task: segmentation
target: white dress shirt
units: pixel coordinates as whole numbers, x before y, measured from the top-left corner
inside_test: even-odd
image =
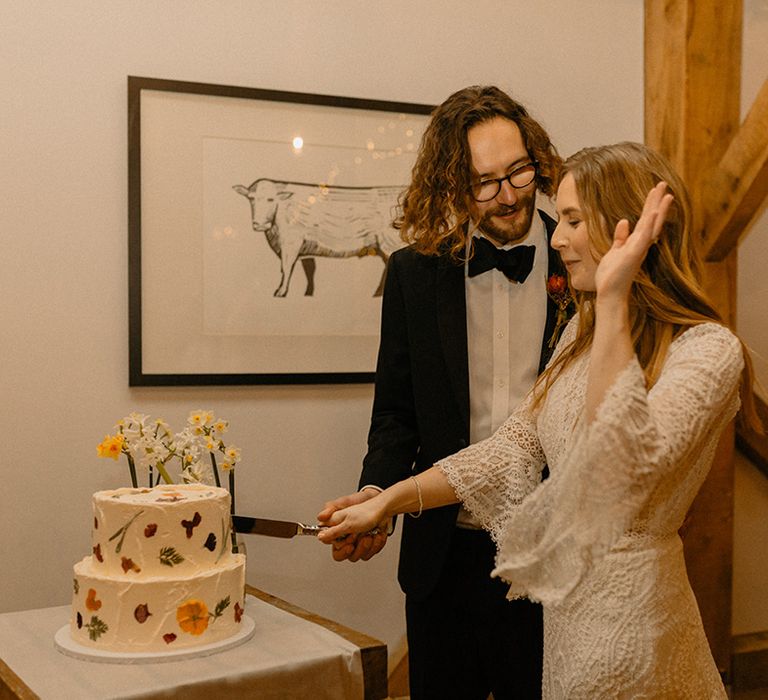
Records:
[[[545,226],[539,214],[535,211],[529,235],[519,245],[533,245],[536,249],[532,271],[523,284],[508,280],[503,273],[495,269],[470,278],[465,265],[465,292],[466,296],[470,410],[470,442],[475,443],[488,437],[499,428],[532,387],[537,377],[546,320],[546,283],[548,268],[548,243]],[[477,528],[477,524],[463,507],[458,515],[458,525]]]

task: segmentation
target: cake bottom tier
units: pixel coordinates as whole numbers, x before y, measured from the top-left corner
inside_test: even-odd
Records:
[[[111,651],[132,652],[163,651],[209,644],[228,638],[238,632],[244,608],[245,560],[244,555],[234,555],[227,563],[210,571],[182,577],[157,577],[140,580],[117,579],[94,573],[91,568],[91,557],[87,557],[74,566],[74,587],[70,627],[72,639],[82,645]]]

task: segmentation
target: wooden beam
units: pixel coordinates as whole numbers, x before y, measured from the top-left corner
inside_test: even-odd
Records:
[[[737,431],[736,445],[741,452],[758,468],[768,477],[768,434],[760,435],[752,431],[742,428]],[[766,431],[768,431],[768,405],[759,397],[755,395],[756,409]]]
[[[699,182],[702,175],[712,170],[721,159],[739,126],[740,104],[742,1],[736,0],[645,0],[645,142],[669,158],[691,191],[695,231],[701,230],[703,203]],[[697,599],[714,658],[721,671],[728,677],[731,666],[731,591],[733,500],[733,432],[731,427],[722,438],[710,475],[693,504],[683,535],[689,579]],[[734,324],[737,256],[729,255],[722,262],[706,264],[704,286],[724,319]]]
[[[684,139],[680,138],[684,122],[685,101],[681,98],[680,87],[685,84],[686,58],[686,7],[684,2],[664,2],[660,0],[645,0],[644,57],[644,131],[645,143],[662,153],[679,169],[684,162]]]
[[[645,0],[645,72],[644,77],[645,99],[645,142],[668,157],[683,177],[694,195],[698,176],[719,161],[739,126],[740,116],[739,100],[741,77],[741,28],[743,9],[741,0],[730,0],[724,3],[717,0]]]
[[[748,691],[768,688],[768,631],[738,635],[734,639],[733,662],[733,678],[732,689],[736,692],[744,692],[746,696],[756,698],[765,696],[764,692],[754,696]]]
[[[749,224],[768,195],[768,78],[764,83],[744,122],[716,168],[704,178],[701,185],[702,201],[702,219],[705,256],[709,261],[719,261],[735,249],[748,230]]]
[[[645,142],[668,158],[686,183],[691,194],[695,232],[703,229],[704,200],[700,185],[701,177],[712,171],[722,157],[737,131],[740,123],[741,46],[742,0],[733,0],[723,3],[716,0],[645,0]],[[734,254],[717,263],[708,263],[705,267],[704,288],[729,326],[735,326],[737,259]]]

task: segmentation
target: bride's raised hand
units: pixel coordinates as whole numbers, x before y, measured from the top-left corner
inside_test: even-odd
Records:
[[[625,219],[620,220],[615,229],[613,245],[600,261],[595,274],[595,283],[598,300],[612,299],[627,300],[632,283],[649,249],[658,239],[674,196],[666,192],[667,184],[661,181],[647,195],[642,212],[633,231],[629,231],[629,222]]]

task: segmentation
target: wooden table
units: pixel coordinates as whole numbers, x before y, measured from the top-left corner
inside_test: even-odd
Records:
[[[257,633],[250,640],[235,648],[199,659],[132,665],[94,663],[64,656],[53,648],[53,634],[68,618],[68,606],[0,615],[0,700],[71,697],[85,698],[124,697],[165,697],[177,687],[185,698],[215,698],[217,687],[229,698],[360,698],[378,700],[387,697],[387,645],[373,638],[300,608],[260,590],[246,585],[246,592],[253,597],[250,612],[257,624]],[[285,635],[296,641],[309,657],[298,665],[292,644]],[[107,688],[105,678],[115,685]]]
[[[300,608],[267,593],[246,585],[246,592],[279,608],[311,622],[318,624],[344,638],[358,647],[360,651],[365,691],[365,700],[379,700],[388,697],[388,680],[387,673],[388,667],[387,648],[385,644],[379,640]]]

